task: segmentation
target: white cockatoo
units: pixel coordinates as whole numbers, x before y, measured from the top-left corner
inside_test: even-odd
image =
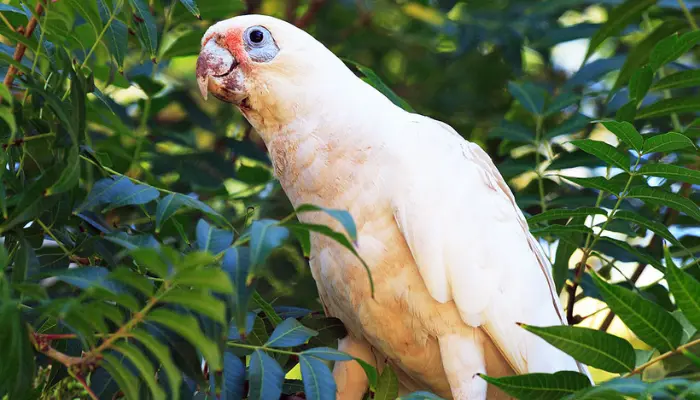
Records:
[[[206,30],[195,72],[203,97],[210,93],[219,99],[234,104],[262,137],[270,153],[276,177],[294,206],[307,203],[349,211],[356,223],[358,235],[357,250],[369,266],[376,287],[373,299],[366,270],[351,252],[326,237],[312,234],[310,265],[325,312],[344,322],[349,336],[339,341],[339,349],[381,368],[388,363],[398,375],[402,393],[426,389],[446,398],[463,399],[505,398],[504,393],[488,385],[477,373],[493,376],[572,370],[588,374],[587,368],[538,337],[517,326],[518,322],[539,326],[563,325],[563,313],[549,270],[549,266],[514,199],[513,194],[487,154],[479,146],[465,140],[446,124],[402,109],[358,77],[327,48],[301,29],[270,16],[244,15],[219,22]],[[353,361],[336,363],[333,371],[339,399],[361,399],[369,385],[361,365]],[[303,213],[302,221],[340,228],[337,222],[321,213]]]

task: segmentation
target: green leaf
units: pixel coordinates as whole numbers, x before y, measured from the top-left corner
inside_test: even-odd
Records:
[[[94,2],[89,2],[78,0],[67,0],[68,5],[85,19],[85,21],[91,25],[94,31],[95,35],[99,35],[102,29],[102,22],[99,17],[97,10],[93,8]]]
[[[523,324],[519,325],[525,329],[537,335],[559,349],[570,355],[575,359],[587,365],[607,371],[621,373],[628,372],[634,369],[636,356],[633,347],[626,340],[602,331],[582,327],[564,326],[538,327]]]
[[[355,357],[354,360],[360,364],[364,371],[368,379],[369,383],[371,387],[376,388],[378,381],[378,373],[375,367],[363,360]]]
[[[563,178],[574,183],[584,187],[589,188],[596,189],[614,194],[618,194],[624,190],[624,185],[621,185],[619,181],[607,179],[603,177],[580,178],[576,177],[560,176]]]
[[[399,384],[398,379],[390,365],[386,365],[383,370],[379,378],[375,392],[374,397],[375,400],[393,400],[397,398],[399,394]]]
[[[142,0],[128,0],[131,6],[134,14],[134,22],[139,40],[144,48],[150,55],[153,60],[155,58],[158,46],[157,43],[157,30],[155,20],[149,9],[148,5]]]
[[[207,316],[223,325],[226,324],[225,313],[225,307],[224,303],[214,297],[207,292],[202,290],[189,290],[178,288],[170,290],[161,297],[161,301],[180,305],[191,310]]]
[[[155,371],[152,364],[149,361],[138,348],[124,341],[120,341],[113,345],[113,349],[123,354],[126,358],[130,360],[139,372],[149,388],[154,399],[165,399],[165,394],[155,379]]]
[[[227,275],[226,272],[216,267],[209,267],[205,268],[191,268],[179,270],[173,278],[173,283],[200,288],[205,289],[224,294],[230,294],[234,292],[232,284]]]
[[[636,198],[643,200],[649,203],[661,206],[665,206],[684,212],[689,216],[699,221],[700,221],[700,210],[697,205],[691,200],[676,194],[668,192],[662,189],[645,187],[634,187],[628,192],[627,197]]]
[[[542,114],[544,108],[546,92],[538,86],[528,82],[524,83],[519,83],[514,81],[508,82],[508,90],[513,97],[528,111],[538,115]]]
[[[502,120],[500,125],[496,127],[489,132],[489,137],[507,139],[515,142],[530,143],[534,142],[535,136],[534,132],[530,129],[520,124],[504,120]]]
[[[15,118],[12,109],[9,107],[2,106],[0,109],[0,118],[2,118],[10,128],[10,132],[13,136],[17,131],[17,127]],[[2,98],[5,99],[5,97]]]
[[[206,204],[194,198],[178,193],[172,193],[159,200],[156,212],[156,232],[159,232],[164,223],[178,211],[179,209],[184,208],[194,209],[202,212],[212,219],[216,223],[220,226],[231,226],[227,219]]]
[[[244,333],[246,322],[246,313],[251,291],[247,285],[247,281],[249,273],[249,253],[247,248],[243,247],[230,247],[224,254],[222,261],[221,267],[226,273],[234,289],[234,298],[235,300],[233,310],[235,324],[239,326],[240,330],[240,334]]]
[[[599,158],[607,163],[627,171],[630,169],[630,160],[629,155],[623,153],[614,147],[604,142],[587,139],[575,140],[570,142],[584,151]]]
[[[544,136],[545,139],[551,139],[559,136],[571,134],[578,132],[584,129],[591,123],[591,119],[580,113],[575,113],[565,121],[549,130],[547,132]]]
[[[550,235],[568,235],[573,233],[577,233],[592,234],[592,229],[584,225],[562,225],[554,224],[548,226],[531,230],[531,232],[534,236],[539,237]]]
[[[108,353],[102,353],[103,359],[102,367],[112,376],[127,399],[139,399],[139,383],[137,377],[130,372],[122,363],[123,361]]]
[[[619,286],[609,284],[595,273],[591,273],[592,278],[599,289],[604,299],[612,311],[616,313],[620,318],[641,340],[663,352],[675,349],[680,343],[682,332],[682,328],[675,318],[658,305],[645,299],[641,296]]]
[[[179,389],[182,377],[171,356],[170,351],[166,345],[160,342],[153,336],[147,332],[140,329],[135,329],[130,332],[130,335],[135,339],[139,341],[152,353],[162,366],[170,388],[169,394],[173,396],[173,400],[178,400],[180,394]]]
[[[666,278],[669,288],[675,299],[677,306],[681,309],[688,320],[696,329],[700,329],[700,283],[694,277],[677,267],[666,250]]]
[[[660,100],[648,106],[643,108],[638,111],[635,120],[668,116],[674,113],[678,114],[693,113],[697,112],[700,108],[700,96],[695,96],[693,97],[678,97]]]
[[[325,208],[310,204],[303,204],[296,209],[296,213],[298,214],[306,212],[310,212],[319,211],[324,212],[333,218],[342,225],[351,240],[356,242],[357,238],[357,229],[353,217],[349,212],[345,210]]]
[[[397,106],[400,107],[409,112],[416,112],[406,101],[391,90],[373,70],[354,61],[347,59],[343,59],[343,61],[352,65],[365,76],[367,82],[384,95]]]
[[[656,82],[651,86],[651,90],[660,91],[674,89],[700,86],[700,70],[687,70],[674,73],[663,78]]]
[[[664,224],[646,218],[638,213],[626,210],[618,210],[614,215],[614,219],[620,219],[632,222],[651,231],[675,245],[682,246],[682,245],[673,235]]]
[[[271,323],[273,327],[277,327],[283,320],[277,313],[274,309],[271,304],[266,301],[262,297],[258,292],[253,292],[252,297],[256,304],[260,307]]]
[[[625,251],[634,257],[637,261],[648,264],[654,267],[659,271],[663,272],[664,268],[660,261],[655,257],[649,254],[646,250],[635,247],[624,241],[619,240],[604,236],[599,240],[610,243],[619,248]]]
[[[199,10],[195,1],[193,0],[180,0],[180,1],[193,15],[199,19],[201,19],[201,16]],[[171,5],[172,8],[175,5]]]
[[[138,185],[130,184],[129,189],[122,192],[114,193],[114,196],[107,200],[108,205],[103,211],[108,211],[120,207],[131,205],[139,205],[148,203],[158,198],[160,194],[156,188],[146,185]]]
[[[7,85],[3,84],[5,83],[0,83],[0,99],[2,99],[7,102],[10,106],[13,104],[13,97],[11,92]]]
[[[276,248],[282,245],[289,235],[288,231],[285,227],[278,225],[278,221],[267,219],[253,221],[250,232],[250,261],[253,268],[262,266],[269,254]]]
[[[361,257],[353,245],[346,236],[324,225],[308,224],[289,222],[282,225],[294,232],[315,232],[331,238],[354,254],[363,265],[368,275],[371,293],[374,297],[374,284],[370,269],[366,263]]]
[[[131,182],[127,177],[123,176],[114,175],[110,177],[102,179],[95,184],[85,200],[80,206],[75,209],[74,213],[78,213],[83,210],[93,208],[100,204],[113,202],[116,198],[128,203],[130,200],[134,201],[146,199],[153,196],[153,192],[146,192],[139,190],[137,195],[136,192],[138,187]],[[158,197],[157,190],[153,198]]]
[[[250,356],[249,369],[249,387],[248,398],[252,399],[269,400],[278,400],[282,392],[282,385],[284,381],[284,372],[277,362],[263,351],[258,349],[253,352]]]
[[[202,251],[208,251],[215,255],[216,255],[226,250],[232,244],[234,236],[232,232],[225,230],[218,229],[208,223],[204,219],[200,219],[196,226],[196,236],[198,248]]]
[[[623,86],[630,78],[635,71],[646,64],[655,45],[661,40],[671,34],[685,27],[684,21],[679,18],[674,20],[667,20],[663,22],[642,40],[630,48],[624,63],[619,73],[611,91],[613,93]]]
[[[563,91],[550,101],[544,113],[545,116],[549,116],[562,110],[574,104],[579,103],[582,98],[581,96],[572,92],[568,91]]]
[[[630,79],[629,88],[629,94],[631,99],[635,100],[637,106],[641,103],[648,92],[652,84],[654,73],[649,65],[645,65],[645,66],[635,71]]]
[[[660,41],[655,47],[651,54],[650,59],[651,67],[655,70],[657,70],[666,64],[675,60],[690,50],[696,44],[700,42],[700,31],[691,31],[680,36],[676,33]]]
[[[617,110],[615,114],[615,118],[619,121],[630,122],[634,121],[637,113],[637,107],[638,105],[636,100],[631,100],[622,106]]]
[[[607,215],[606,211],[600,208],[590,207],[581,207],[573,210],[563,209],[554,209],[538,214],[527,219],[528,224],[531,225],[542,222],[551,220],[566,219],[574,217],[583,217],[591,215]]]
[[[115,17],[113,19],[111,15],[118,13],[118,10],[111,11],[106,3],[106,0],[98,0],[97,2],[100,18],[107,27],[103,37],[109,50],[109,54],[114,57],[120,72],[123,71],[123,66],[127,51],[128,39],[128,29],[126,25]],[[111,17],[111,22],[109,22]]]
[[[684,149],[690,147],[695,147],[693,141],[684,134],[672,132],[654,136],[646,139],[644,143],[643,153],[662,152],[669,152]]]
[[[149,321],[157,323],[177,333],[195,346],[204,356],[212,370],[219,370],[222,368],[221,357],[217,345],[209,339],[200,331],[198,322],[193,316],[180,314],[160,308],[153,311],[148,314],[147,319]]]
[[[676,181],[687,182],[693,184],[700,184],[700,171],[687,168],[671,164],[648,164],[641,167],[637,172],[638,173],[644,175],[664,178]]]
[[[629,24],[639,19],[643,12],[648,8],[656,4],[657,0],[626,0],[625,2],[609,12],[607,21],[601,27],[591,38],[585,58],[587,60],[607,38],[617,35]]]
[[[311,356],[326,360],[335,361],[349,361],[353,359],[352,357],[345,353],[332,348],[324,347],[319,347],[317,348],[312,348],[301,353],[304,355]]]
[[[47,189],[46,194],[49,195],[61,193],[68,191],[77,186],[79,182],[80,174],[81,170],[80,166],[79,149],[77,145],[70,148],[67,163],[60,176],[57,182],[49,188]]]
[[[129,254],[133,257],[137,264],[146,268],[158,277],[165,279],[168,275],[169,265],[169,260],[156,249],[152,248],[139,247],[131,250]]]
[[[314,400],[334,400],[336,397],[336,384],[331,372],[324,362],[316,358],[301,354],[299,359],[306,398]]]
[[[617,136],[620,140],[628,145],[632,148],[638,151],[642,151],[644,140],[641,134],[637,131],[633,125],[627,122],[605,121],[601,123],[611,132]]]
[[[225,352],[224,355],[224,368],[223,375],[224,379],[222,391],[222,400],[233,400],[242,399],[244,395],[243,391],[246,378],[246,369],[245,365],[240,358],[229,352]]]
[[[293,347],[301,345],[307,342],[312,337],[319,334],[315,331],[304,326],[294,318],[287,318],[275,328],[269,339],[264,346],[269,347]]]
[[[502,390],[506,393],[516,398],[524,400],[558,400],[565,396],[573,393],[577,391],[591,386],[589,379],[584,375],[580,373],[571,371],[561,371],[553,374],[537,373],[509,376],[499,378],[491,377],[481,374],[477,374],[483,379]]]

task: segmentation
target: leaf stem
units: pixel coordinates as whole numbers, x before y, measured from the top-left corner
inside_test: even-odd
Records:
[[[696,30],[700,29],[697,24],[693,16],[684,1],[685,0],[677,0],[677,1],[690,25],[694,30]]]
[[[274,353],[289,355],[299,356],[301,354],[298,352],[296,352],[267,347],[265,346],[257,346],[230,341],[226,344],[231,347],[235,347],[256,350],[261,350]]]
[[[675,354],[682,353],[687,349],[700,343],[700,338],[682,345],[675,349],[667,352],[641,365],[623,376],[625,378],[635,375],[643,371],[650,366],[671,356]]]
[[[97,167],[102,169],[112,174],[125,177],[137,184],[140,184],[152,187],[161,192],[171,194],[175,194],[177,193],[166,189],[153,186],[147,183],[137,179],[121,173],[115,170],[108,167],[102,165],[85,156],[81,155],[80,157],[84,160],[89,162]]]
[[[69,251],[62,242],[57,239],[49,227],[44,224],[41,220],[42,219],[37,218],[35,221],[39,224],[46,233],[50,236],[52,240],[54,240],[61,249],[68,257],[72,256],[72,252]]]

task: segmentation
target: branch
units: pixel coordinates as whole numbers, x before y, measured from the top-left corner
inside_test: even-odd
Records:
[[[326,0],[311,0],[311,1],[306,12],[295,21],[295,24],[297,27],[302,29],[308,26],[313,20],[318,12],[326,2]]]
[[[678,210],[667,208],[663,222],[665,226],[673,225],[679,214]],[[636,268],[630,278],[631,283],[635,284],[641,276],[648,264],[644,263],[640,263]],[[607,331],[614,320],[615,314],[611,309],[604,320],[598,329],[602,331]],[[654,250],[658,246],[662,245],[662,240],[658,235],[654,234],[646,250]],[[690,194],[691,184],[684,181],[679,192],[680,195],[687,198]],[[692,169],[696,169],[693,165],[688,167]]]
[[[27,38],[31,37],[38,23],[37,18],[43,14],[44,8],[42,3],[40,0],[36,5],[34,14],[30,19],[24,31],[24,36]],[[17,71],[16,67],[14,65],[10,65],[4,78],[3,82],[9,91]],[[21,62],[26,50],[26,45],[22,43],[17,43],[13,57],[16,62]],[[18,27],[18,33],[20,30]]]
[[[288,0],[286,6],[286,20],[290,22],[294,21],[296,17],[296,12],[299,5],[299,0]]]
[[[635,375],[641,372],[650,366],[671,356],[675,354],[682,353],[691,347],[695,345],[700,344],[700,339],[696,339],[681,346],[673,350],[667,352],[641,365],[623,376],[625,378]]]

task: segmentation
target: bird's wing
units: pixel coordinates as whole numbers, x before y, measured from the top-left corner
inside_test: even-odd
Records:
[[[549,264],[536,241],[529,232],[527,222],[516,204],[514,196],[487,154],[477,145],[463,140],[449,125],[409,113],[408,121],[402,130],[406,156],[401,158],[401,172],[392,195],[392,205],[396,221],[410,249],[430,294],[442,304],[453,300],[464,322],[469,325],[482,327],[517,373],[571,370],[587,373],[586,368],[538,337],[517,326],[517,322],[541,326],[561,325],[564,317],[550,272]]]

